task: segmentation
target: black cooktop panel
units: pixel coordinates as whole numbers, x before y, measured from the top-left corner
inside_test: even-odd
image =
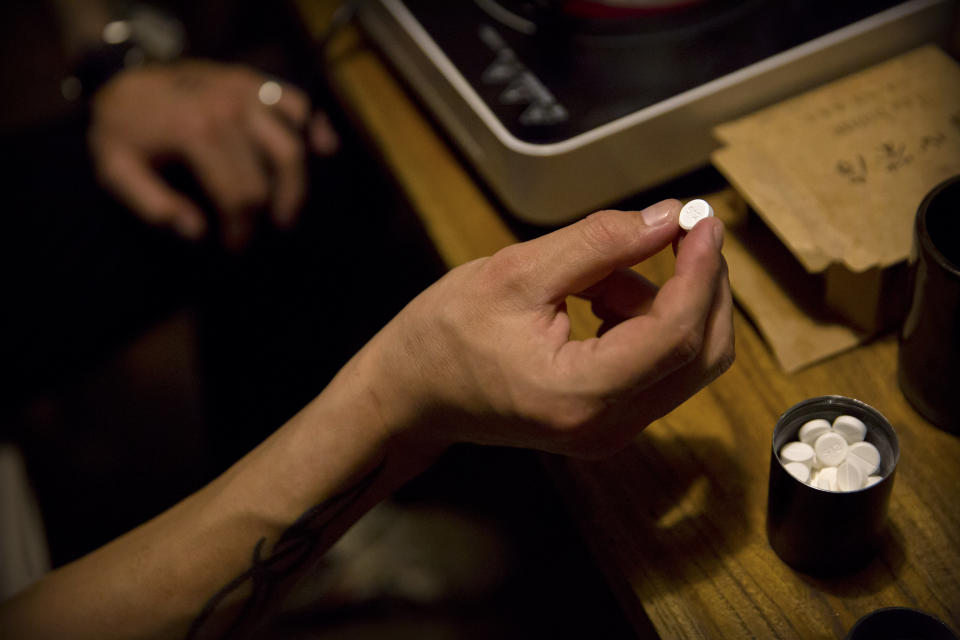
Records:
[[[404,4],[506,128],[518,139],[539,144],[568,139],[896,5],[902,0],[708,0],[642,16],[588,17],[571,15],[546,0],[402,0]]]

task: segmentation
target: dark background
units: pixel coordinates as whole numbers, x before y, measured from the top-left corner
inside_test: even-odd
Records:
[[[336,158],[310,161],[310,196],[298,227],[286,234],[265,227],[245,254],[229,254],[210,241],[195,245],[143,224],[96,186],[85,144],[86,115],[82,104],[67,104],[59,95],[60,81],[69,70],[51,8],[44,2],[8,2],[1,7],[0,138],[5,158],[0,274],[4,302],[0,335],[0,359],[3,363],[0,436],[21,446],[38,496],[55,566],[72,560],[138,524],[195,490],[275,429],[321,390],[337,369],[410,299],[444,271],[416,218],[327,89],[302,26],[286,3],[209,1],[171,4],[188,28],[189,55],[249,63],[308,88],[316,106],[329,112],[343,142]],[[290,618],[285,630],[307,637],[626,637],[629,631],[532,452],[459,446],[391,501],[398,511],[449,511],[451,532],[467,520],[500,551],[488,563],[506,568],[493,583],[424,603],[381,592],[306,608]],[[205,196],[182,167],[168,166],[168,179],[203,202]],[[428,569],[441,574],[446,570],[441,557]],[[463,555],[478,553],[475,545],[458,550]],[[446,562],[458,565],[456,548]]]

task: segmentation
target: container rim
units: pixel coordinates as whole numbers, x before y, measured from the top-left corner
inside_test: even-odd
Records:
[[[890,422],[882,413],[872,406],[858,399],[840,395],[824,395],[810,398],[797,403],[789,408],[778,418],[771,435],[771,451],[774,460],[782,464],[777,449],[775,434],[781,426],[791,421],[810,407],[815,406],[820,409],[829,409],[834,407],[840,411],[851,408],[867,413],[879,423],[885,426],[888,432],[893,455],[891,469],[895,470],[899,464],[900,450],[899,439],[895,430]],[[892,473],[883,477],[879,484],[886,481]],[[856,493],[871,487],[866,487],[858,490],[844,493]]]
[[[929,255],[945,270],[950,273],[956,278],[960,278],[960,266],[947,258],[931,237],[928,230],[927,217],[929,211],[934,200],[948,190],[953,189],[960,189],[960,173],[941,182],[936,186],[925,196],[918,209],[915,225],[915,233],[917,241],[921,244],[925,251]]]

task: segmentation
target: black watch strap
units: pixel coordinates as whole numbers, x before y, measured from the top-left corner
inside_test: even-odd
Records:
[[[64,97],[69,100],[88,99],[112,77],[124,69],[139,66],[143,61],[143,55],[136,46],[128,42],[114,44],[105,44],[101,47],[88,51],[74,68],[73,73],[64,80],[62,90]]]

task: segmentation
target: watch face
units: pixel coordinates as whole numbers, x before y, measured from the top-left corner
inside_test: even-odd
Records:
[[[181,22],[170,14],[145,4],[138,4],[131,8],[129,17],[127,21],[130,26],[131,38],[144,52],[148,59],[156,61],[170,61],[176,59],[182,54],[186,44],[185,30]]]

